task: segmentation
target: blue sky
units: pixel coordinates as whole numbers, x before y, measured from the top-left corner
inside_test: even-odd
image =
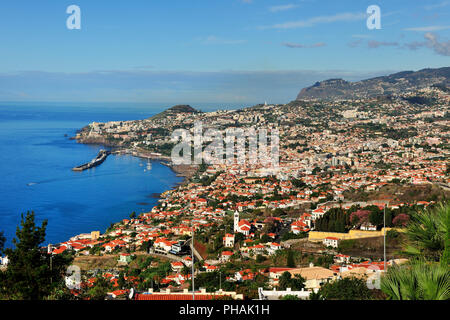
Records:
[[[356,80],[397,71],[449,66],[450,48],[450,0],[411,1],[401,0],[378,1],[350,0],[331,1],[309,0],[122,0],[107,1],[101,0],[43,0],[35,1],[16,0],[0,2],[0,101],[70,101],[165,102],[184,103],[207,102],[252,103],[265,101],[281,103],[293,100],[300,89],[317,81],[337,77],[349,80]],[[66,8],[73,3],[81,8],[81,30],[67,30],[66,25]],[[368,30],[366,24],[366,10],[369,5],[378,5],[381,9],[381,30]]]

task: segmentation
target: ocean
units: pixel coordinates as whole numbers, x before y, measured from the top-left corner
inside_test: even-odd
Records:
[[[82,106],[52,104],[43,106],[38,104],[29,105],[17,104],[0,104],[0,229],[7,239],[6,247],[10,247],[22,213],[34,210],[39,226],[44,219],[48,220],[45,245],[63,242],[76,235],[98,230],[103,233],[110,224],[128,217],[134,210],[137,214],[149,211],[157,202],[155,195],[170,189],[183,180],[170,169],[157,161],[152,161],[149,168],[148,160],[127,156],[111,156],[101,165],[93,169],[82,172],[72,172],[72,168],[89,161],[95,157],[101,146],[83,145],[68,138],[75,135],[76,131],[93,121],[103,122],[108,121],[144,119],[165,109],[171,105],[131,106],[86,105]]]

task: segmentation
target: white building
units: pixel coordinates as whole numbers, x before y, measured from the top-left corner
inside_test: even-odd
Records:
[[[234,247],[235,241],[235,236],[232,234],[225,234],[225,237],[223,237],[223,243],[224,247],[226,247],[230,248]]]
[[[300,299],[305,300],[309,299],[309,297],[312,291],[303,289],[299,291],[292,291],[291,288],[287,288],[286,290],[278,291],[276,289],[270,290],[263,290],[263,288],[258,288],[259,301],[260,300],[279,300],[283,297],[287,295],[296,296]]]
[[[327,238],[323,239],[323,244],[328,247],[329,246],[335,248],[337,248],[338,247],[339,239],[334,237],[325,237]]]
[[[4,258],[0,257],[0,265],[5,266],[7,266],[9,264],[9,260],[7,256],[3,257]]]

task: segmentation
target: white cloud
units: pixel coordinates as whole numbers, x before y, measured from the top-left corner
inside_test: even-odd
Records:
[[[443,1],[439,3],[432,5],[428,5],[424,7],[427,10],[431,10],[439,8],[442,8],[447,6],[450,5],[450,1],[446,0],[447,1]]]
[[[273,6],[269,7],[269,11],[273,12],[277,12],[289,10],[299,7],[298,5],[292,4],[285,4],[287,5],[283,5]]]
[[[382,41],[370,40],[372,41],[368,41],[368,47],[371,48],[377,48],[383,46],[397,46],[399,45],[398,42],[388,42]]]
[[[310,45],[306,45],[298,43],[286,42],[281,44],[289,48],[316,48],[326,46],[326,43],[322,42],[317,43]]]
[[[439,54],[439,55],[450,56],[450,41],[442,42],[439,41],[437,36],[435,34],[431,33],[426,33],[424,36],[427,41],[427,47],[432,48],[435,52]]]
[[[428,26],[424,27],[420,27],[406,28],[402,30],[408,31],[412,31],[427,32],[443,30],[450,29],[450,26]]]
[[[363,20],[367,17],[366,13],[340,13],[335,15],[327,16],[319,16],[310,18],[305,20],[293,21],[277,24],[269,26],[261,26],[260,29],[288,29],[310,27],[319,24],[338,22],[353,21]]]
[[[209,36],[204,38],[200,38],[200,41],[204,44],[214,44],[225,45],[242,44],[247,42],[247,40],[233,40],[220,38],[216,36],[212,35]]]

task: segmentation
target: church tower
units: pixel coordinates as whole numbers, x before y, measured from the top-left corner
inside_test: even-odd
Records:
[[[239,212],[236,210],[234,213],[234,232],[239,232]]]

